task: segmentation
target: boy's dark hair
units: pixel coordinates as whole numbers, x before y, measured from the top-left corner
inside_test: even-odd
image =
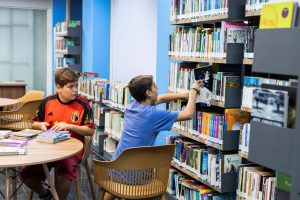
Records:
[[[56,85],[60,85],[62,87],[70,83],[73,83],[78,81],[79,76],[73,71],[69,68],[62,68],[55,71],[55,83]]]
[[[139,102],[144,101],[147,99],[146,91],[149,90],[151,90],[151,86],[153,85],[153,76],[149,75],[139,75],[141,76],[137,76],[132,79],[131,80],[128,86],[131,95],[135,100]]]

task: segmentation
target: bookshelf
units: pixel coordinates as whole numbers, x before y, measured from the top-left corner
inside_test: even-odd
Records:
[[[295,129],[272,126],[267,124],[251,121],[251,136],[249,144],[249,160],[272,169],[279,171],[291,176],[292,182],[290,197],[291,200],[295,200],[300,198],[300,175],[299,171],[300,167],[300,163],[299,159],[300,153],[300,145],[299,147],[300,137],[299,133],[300,125],[299,120],[296,121]],[[300,74],[299,69],[299,64],[300,58],[298,54],[300,46],[300,32],[298,28],[291,28],[289,29],[270,29],[258,30],[256,34],[256,44],[254,48],[255,58],[254,56],[253,71],[270,74],[277,74],[290,76],[299,78]],[[300,92],[299,81],[298,79],[296,107],[296,119],[300,115]]]
[[[261,14],[261,10],[257,10],[255,11],[246,11],[245,16],[248,17],[259,17]]]
[[[65,67],[71,68],[73,70],[80,73],[82,70],[82,29],[79,21],[69,21],[65,22],[61,22],[57,23],[54,29],[54,39],[55,37],[54,46],[54,68],[57,69]],[[73,24],[76,23],[76,26]]]
[[[253,60],[248,59],[244,59],[244,44],[234,43],[226,43],[224,48],[226,49],[226,54],[216,58],[213,51],[212,56],[203,57],[207,54],[200,51],[200,55],[196,52],[183,52],[179,51],[174,47],[175,51],[169,51],[169,60],[178,62],[201,63],[205,62],[223,65],[220,69],[229,65],[232,68],[237,67],[233,70],[238,70],[242,71],[242,64],[249,63]],[[194,26],[198,26],[204,24],[212,24],[216,22],[219,23],[223,21],[238,21],[242,22],[245,18],[245,7],[246,1],[242,0],[237,1],[235,0],[228,0],[228,13],[206,17],[207,16],[184,19],[180,18],[175,20],[171,18],[170,23],[173,25],[185,26],[183,25]],[[214,142],[210,136],[203,135],[200,133],[195,133],[190,131],[183,131],[184,129],[175,124],[172,129],[172,130],[180,135],[190,139],[196,143],[200,143],[217,150],[238,154],[239,144],[239,131],[224,131],[223,134],[222,143]],[[200,177],[183,166],[176,162],[172,162],[172,167],[194,179],[220,193],[228,193],[236,191],[237,173],[233,172],[223,173],[221,175],[221,186],[217,187],[204,180]],[[210,100],[209,105],[223,109],[232,108],[240,108],[241,104],[241,87],[232,88],[228,87],[225,92],[224,99],[222,102],[214,100]],[[174,91],[169,92],[181,92],[178,88]],[[169,88],[173,88],[172,83]],[[172,46],[169,50],[173,50]],[[218,50],[215,54],[219,54]]]

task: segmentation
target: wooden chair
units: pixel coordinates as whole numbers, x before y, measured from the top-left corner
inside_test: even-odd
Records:
[[[17,103],[13,105],[3,107],[3,109],[4,111],[15,110],[22,106],[25,103],[30,101],[41,100],[42,100],[44,96],[44,92],[42,91],[34,90],[30,90],[32,91],[29,91],[23,96],[17,99]]]
[[[0,129],[20,130],[23,130],[28,128],[32,128],[32,121],[31,121],[35,114],[42,100],[37,100],[33,101],[27,102],[20,107],[15,110],[7,111],[1,111],[0,114]]]
[[[90,168],[88,162],[88,157],[89,157],[91,152],[92,136],[85,136],[84,139],[85,139],[84,146],[84,153],[83,155],[81,164],[78,167],[78,173],[76,181],[76,190],[77,200],[80,200],[81,198],[81,189],[80,191],[81,185],[80,181],[81,177],[81,169],[82,165],[84,166],[87,173],[87,176],[89,183],[93,199],[94,200],[96,200],[96,196],[91,175]],[[32,200],[33,195],[33,191],[31,190],[29,193],[29,200]],[[59,183],[55,182],[55,186],[58,186],[58,184]],[[56,173],[54,172],[55,175],[54,176],[56,177]],[[55,180],[56,181],[58,179],[55,179]]]
[[[134,148],[126,149],[116,160],[110,161],[104,161],[94,160],[94,166],[95,182],[106,192],[108,192],[117,197],[123,199],[152,199],[158,197],[165,199],[165,192],[167,187],[169,171],[171,165],[171,161],[174,154],[175,145],[167,145],[163,146],[158,146]]]

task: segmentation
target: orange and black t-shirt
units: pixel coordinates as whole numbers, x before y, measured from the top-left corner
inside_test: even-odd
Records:
[[[83,125],[93,129],[95,128],[93,117],[93,112],[87,100],[79,96],[76,97],[76,99],[66,103],[64,103],[59,99],[58,94],[54,94],[45,98],[40,105],[32,121],[45,122],[51,124],[46,128],[51,129],[56,123],[63,122],[67,123],[81,126]],[[71,137],[78,139],[84,143],[84,137],[74,132],[70,131]],[[76,155],[81,160],[83,152]]]

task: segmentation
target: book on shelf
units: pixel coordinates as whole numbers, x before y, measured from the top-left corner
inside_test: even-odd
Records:
[[[282,80],[266,78],[259,77],[245,76],[244,77],[243,89],[242,100],[242,105],[243,107],[252,108],[253,90],[258,87],[261,87],[262,84],[276,85],[283,86],[291,86],[292,82],[294,82],[292,79],[288,80]]]
[[[62,131],[54,132],[50,130],[48,130],[41,133],[37,136],[37,140],[38,142],[49,143],[53,143],[53,144],[70,138],[71,137],[69,132],[67,131]]]
[[[257,26],[247,26],[245,30],[244,47],[244,59],[253,59],[254,57],[254,45],[255,37],[255,33],[258,28]]]
[[[31,139],[35,137],[42,132],[41,130],[27,129],[17,132],[13,132],[11,135],[15,137],[22,138]]]
[[[251,117],[253,121],[256,121],[276,126],[283,127],[287,127],[288,121],[288,106],[289,99],[288,92],[284,91],[268,89],[261,88],[257,88],[253,90],[253,104],[251,113]]]
[[[55,28],[56,32],[59,33],[63,32],[67,32],[68,28],[72,28],[79,27],[81,23],[79,22],[81,21],[68,20],[67,21],[61,22],[56,23]]]
[[[210,66],[204,66],[197,68],[196,67],[193,71],[194,77],[195,80],[199,80],[203,81],[204,86],[200,89],[200,93],[197,97],[196,102],[208,103],[211,100],[213,83],[213,78],[212,73],[213,73],[211,64]]]
[[[291,176],[285,174],[278,171],[276,173],[276,188],[287,192],[291,192],[291,188],[292,184]]]
[[[247,0],[246,5],[246,12],[256,11],[261,10],[263,5],[267,3],[270,0]]]
[[[241,151],[243,153],[248,154],[249,150],[250,131],[250,123],[248,122],[249,123],[244,123],[241,130],[240,134],[239,147],[239,151]]]
[[[238,167],[242,162],[241,157],[237,154],[225,154],[222,159],[223,161],[222,165],[224,166],[223,169],[224,170],[223,173],[227,173],[236,172],[238,171]]]
[[[244,123],[249,122],[250,118],[250,114],[248,112],[244,112],[239,109],[225,109],[224,126],[224,130],[227,131],[240,130],[241,127]]]
[[[298,3],[293,1],[287,1],[285,2],[276,2],[265,4],[263,5],[262,10],[259,27],[261,29],[282,28],[289,28],[293,27],[296,23],[297,12],[298,8]]]
[[[243,198],[248,199],[258,200],[262,199],[271,200],[275,200],[275,194],[276,196],[275,188],[276,182],[275,173],[260,166],[258,166],[254,164],[243,164],[239,166],[238,178],[238,182],[237,195]]]

